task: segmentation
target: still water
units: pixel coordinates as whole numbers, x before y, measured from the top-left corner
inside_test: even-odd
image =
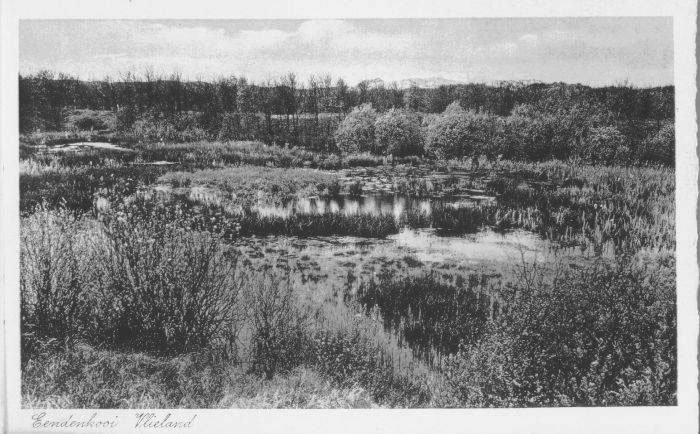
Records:
[[[253,208],[264,216],[272,216],[289,217],[293,215],[308,214],[341,213],[345,215],[356,215],[360,214],[377,215],[392,215],[397,219],[406,212],[417,212],[427,215],[431,214],[433,204],[440,204],[455,207],[469,206],[479,203],[496,200],[492,197],[480,195],[465,195],[439,199],[417,198],[398,195],[382,194],[373,194],[356,197],[344,196],[333,198],[310,197],[298,199],[283,205],[259,205]]]

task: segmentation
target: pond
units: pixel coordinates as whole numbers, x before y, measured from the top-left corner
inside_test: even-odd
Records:
[[[422,262],[442,262],[451,260],[470,265],[496,262],[514,264],[524,262],[528,263],[545,261],[564,251],[558,248],[555,244],[545,240],[535,234],[522,230],[515,230],[504,232],[497,232],[486,229],[474,234],[468,234],[460,236],[439,236],[434,229],[420,229],[416,230],[404,228],[398,234],[387,237],[395,243],[396,247],[412,254]],[[575,253],[574,249],[568,249],[565,253]]]
[[[56,145],[48,148],[48,152],[77,152],[89,149],[97,149],[102,150],[132,153],[136,151],[118,146],[112,143],[106,142],[92,142],[84,141],[82,142],[76,142],[63,145]]]

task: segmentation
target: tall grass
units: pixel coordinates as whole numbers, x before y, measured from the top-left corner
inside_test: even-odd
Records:
[[[494,215],[493,224],[508,227],[521,227],[538,233],[556,241],[585,243],[599,248],[606,243],[612,243],[617,252],[637,251],[644,249],[675,251],[675,181],[673,170],[661,168],[635,168],[592,166],[554,161],[540,164],[501,162],[494,167],[500,174],[489,183],[489,188],[498,194],[498,213]]]
[[[76,343],[60,351],[45,350],[34,355],[22,369],[22,405],[26,408],[190,408],[214,408],[223,400],[232,377],[230,365],[205,351],[168,358],[159,357],[139,352],[116,351],[99,346],[91,346],[84,343]]]
[[[21,254],[23,311],[26,339],[82,339],[97,344],[107,343],[117,347],[171,354],[216,347],[227,353],[234,351],[240,307],[238,292],[241,285],[235,272],[235,257],[230,255],[216,234],[190,231],[178,225],[177,215],[166,215],[156,206],[138,212],[116,207],[103,215],[100,224],[77,220],[64,210],[50,211],[42,210],[23,220]],[[78,248],[77,239],[82,240]]]
[[[433,275],[429,275],[399,279],[386,274],[359,287],[354,297],[369,316],[376,309],[386,329],[395,332],[413,348],[415,354],[431,363],[440,361],[443,355],[456,352],[460,343],[473,343],[478,341],[485,331],[487,320],[491,317],[492,303],[483,276],[472,275],[469,280],[459,279],[456,285],[441,282]]]
[[[126,196],[133,194],[141,187],[154,183],[159,176],[167,170],[162,167],[146,166],[140,166],[132,167],[119,164],[98,166],[83,165],[75,167],[67,167],[59,164],[47,168],[41,165],[34,166],[30,165],[25,166],[26,172],[20,173],[19,185],[20,191],[20,212],[25,214],[30,213],[37,205],[44,204],[51,209],[61,207],[78,212],[87,212],[92,210],[95,204],[96,194],[109,197],[114,200],[121,200]]]
[[[84,318],[92,308],[85,296],[85,270],[86,262],[79,259],[84,245],[78,234],[79,223],[73,215],[65,210],[51,211],[42,206],[38,206],[33,215],[23,220],[21,227],[20,255],[22,337],[22,355],[25,362],[29,354],[37,350],[40,341],[49,339],[60,345],[82,332]]]
[[[307,340],[308,318],[299,303],[293,287],[290,281],[271,276],[264,276],[251,285],[247,301],[250,311],[250,322],[252,337],[252,371],[263,374],[268,379],[272,379],[275,374],[286,371],[299,365],[305,360],[308,344]]]

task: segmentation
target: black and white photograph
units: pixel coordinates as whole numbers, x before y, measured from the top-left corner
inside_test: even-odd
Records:
[[[4,221],[17,225],[5,248],[16,256],[15,270],[3,278],[8,316],[5,326],[6,381],[5,397],[24,432],[118,432],[129,429],[199,431],[212,410],[256,409],[261,419],[272,410],[335,409],[343,419],[389,409],[440,410],[466,419],[474,410],[531,412],[544,408],[632,410],[660,419],[647,432],[694,432],[697,428],[697,224],[694,21],[691,42],[675,13],[490,16],[373,16],[369,6],[362,18],[335,13],[325,17],[154,16],[16,17],[16,59],[3,65],[3,84],[17,99],[1,106],[16,122],[3,124],[3,180],[12,178],[16,197],[3,196]],[[390,411],[376,432],[395,432]],[[627,432],[611,411],[608,429]],[[675,10],[695,11],[696,4],[679,1]],[[226,425],[235,431],[245,412]],[[659,425],[674,413],[677,425]],[[531,419],[526,432],[541,432]]]

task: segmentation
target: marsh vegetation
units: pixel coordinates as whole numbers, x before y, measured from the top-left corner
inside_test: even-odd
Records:
[[[167,81],[74,84],[90,93],[94,86],[112,86],[115,101],[84,100],[79,109],[59,100],[21,106],[25,131],[20,140],[22,391],[26,407],[486,407],[622,405],[675,405],[676,397],[675,173],[668,152],[673,156],[672,116],[661,102],[668,100],[664,89],[592,89],[549,87],[535,98],[520,87],[509,88],[510,106],[470,107],[468,94],[449,100],[472,87],[447,89],[444,104],[430,92],[417,108],[412,97],[400,98],[394,108],[373,92],[332,100],[340,85],[328,84],[324,109],[249,107],[248,91],[261,98],[288,95],[289,81],[266,87],[238,80],[208,85]],[[220,108],[165,104],[166,84],[182,86],[184,96],[232,85],[235,90]],[[21,78],[21,90],[37,98],[47,86],[71,83],[41,75]],[[120,92],[149,87],[154,100],[119,104]],[[637,96],[654,107],[630,104],[615,113],[612,102],[620,94]],[[563,109],[549,111],[545,98]],[[305,87],[298,98],[314,96]],[[644,124],[646,136],[631,126]],[[614,95],[595,101],[590,95]],[[112,146],[89,145],[104,140]]]

